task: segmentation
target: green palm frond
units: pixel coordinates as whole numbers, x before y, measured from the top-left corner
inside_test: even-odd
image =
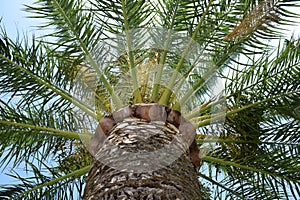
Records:
[[[57,112],[50,110],[41,110],[33,108],[29,109],[20,109],[10,106],[3,102],[0,102],[1,107],[0,122],[1,126],[0,130],[1,138],[1,146],[0,150],[2,158],[1,163],[3,168],[10,162],[15,163],[12,165],[17,166],[24,160],[30,160],[30,158],[43,152],[45,157],[51,157],[51,155],[57,153],[59,146],[74,140],[79,140],[85,137],[88,139],[90,136],[89,134],[79,133],[83,131],[77,127],[82,126],[77,123],[72,112],[66,113]],[[69,123],[73,121],[75,123]]]
[[[92,116],[95,115],[90,107],[75,97],[70,95],[71,88],[68,82],[72,82],[74,78],[73,74],[69,72],[74,71],[74,66],[70,65],[67,61],[61,62],[59,57],[53,55],[48,47],[40,43],[36,44],[33,40],[31,47],[27,41],[24,46],[20,41],[15,43],[4,34],[3,37],[0,55],[1,61],[1,76],[5,81],[1,81],[0,90],[4,93],[11,93],[11,98],[19,96],[23,97],[19,102],[19,107],[33,103],[38,103],[43,102],[39,106],[43,107],[54,99],[56,100],[56,104],[51,104],[53,105],[60,104],[69,109],[70,103],[76,104],[78,106],[88,114]],[[56,96],[60,96],[61,98],[57,100]],[[23,92],[23,96],[19,94]]]
[[[217,148],[211,156],[210,155],[203,158],[203,160],[209,163],[209,168],[211,172],[210,178],[215,181],[229,188],[234,189],[234,191],[244,198],[257,199],[271,199],[277,198],[281,199],[285,198],[288,199],[299,196],[299,173],[295,172],[300,168],[297,162],[300,156],[296,153],[299,146],[288,146],[284,145],[280,146],[276,145],[273,146],[263,145],[259,145],[260,151],[256,151],[255,155],[251,156],[244,156],[238,160],[234,160],[230,158],[230,152]],[[236,198],[236,194],[230,191],[226,191],[227,195],[232,198]],[[209,181],[213,183],[210,179],[206,178]],[[222,192],[222,186],[220,188]],[[283,168],[282,166],[287,166]]]
[[[101,35],[99,30],[93,22],[94,12],[86,12],[86,5],[79,1],[56,0],[54,1],[47,1],[43,3],[43,1],[37,1],[40,6],[35,7],[27,6],[28,11],[30,11],[38,15],[38,17],[44,18],[49,20],[49,23],[45,24],[44,27],[52,27],[58,30],[56,32],[46,35],[57,39],[56,43],[52,45],[64,52],[69,52],[61,55],[66,59],[75,56],[80,59],[86,59],[94,70],[99,76],[100,79],[108,90],[112,98],[116,105],[121,106],[120,100],[115,94],[110,84],[108,79],[103,72],[101,72],[99,67],[96,61],[93,57],[93,50],[99,41]],[[93,39],[93,42],[90,40]]]
[[[29,174],[26,178],[14,172],[10,175],[19,180],[18,184],[2,186],[0,192],[0,198],[51,199],[79,199],[84,187],[84,177],[88,170],[91,160],[84,143],[95,129],[94,124],[105,115],[122,106],[142,102],[157,102],[185,112],[184,116],[198,127],[198,143],[204,153],[202,159],[203,165],[199,173],[200,180],[211,186],[211,198],[218,199],[299,199],[300,195],[299,153],[300,83],[300,40],[292,38],[276,47],[269,45],[269,41],[283,37],[286,30],[281,25],[293,25],[299,14],[289,11],[288,7],[299,8],[299,1],[291,0],[260,1],[254,0],[238,1],[216,0],[194,1],[164,0],[160,1],[128,0],[77,1],[73,0],[38,0],[35,4],[26,6],[26,10],[32,13],[32,18],[41,18],[47,20],[39,27],[50,30],[43,37],[13,41],[3,30],[0,35],[0,152],[2,169],[7,166],[14,170],[22,165]],[[211,86],[217,84],[220,78],[226,81],[225,91],[213,95]],[[224,127],[213,126],[212,123],[224,120]],[[150,46],[151,41],[159,45]],[[205,148],[208,143],[213,148]],[[154,79],[148,78],[155,73]]]
[[[1,67],[0,72],[1,76],[0,91],[1,91],[0,112],[1,155],[2,159],[1,162],[2,170],[11,163],[13,168],[18,166],[23,162],[31,159],[41,154],[45,159],[52,156],[58,152],[58,147],[71,141],[80,139],[80,135],[84,137],[83,130],[78,128],[83,126],[78,124],[80,121],[73,111],[75,98],[70,95],[71,89],[71,85],[75,76],[71,73],[74,69],[74,64],[53,55],[49,48],[40,42],[36,42],[34,37],[31,41],[26,40],[14,42],[3,32],[1,40],[0,63]],[[86,108],[82,102],[83,110],[90,110],[90,108]],[[85,134],[88,139],[89,134]]]
[[[96,1],[92,0],[91,2],[90,0],[92,11],[96,13],[95,20],[96,24],[104,29],[104,33],[110,40],[113,35],[108,35],[113,33],[115,34],[119,34],[126,30],[146,27],[150,25],[153,17],[153,10],[150,6],[149,2],[144,0],[132,1],[119,0],[107,1],[109,0],[101,1]]]
[[[23,178],[16,172],[10,176],[20,181],[20,183],[11,185],[2,185],[1,188],[0,197],[3,199],[51,199],[55,198],[68,200],[69,199],[80,199],[83,192],[85,183],[84,176],[89,170],[89,166],[83,168],[70,173],[64,174],[58,171],[56,167],[49,168],[47,162],[42,162],[42,166],[38,167],[31,163],[27,164],[31,167],[26,170],[31,176]]]
[[[236,194],[222,187],[223,184],[234,190],[241,198],[260,199],[280,199],[284,198],[289,199],[296,199],[300,196],[299,189],[300,184],[299,182],[300,174],[295,171],[299,171],[299,119],[295,112],[295,110],[299,104],[299,65],[299,43],[296,41],[286,45],[271,59],[266,57],[251,64],[252,67],[236,73],[239,77],[235,77],[234,73],[229,85],[226,87],[232,95],[228,102],[228,109],[239,111],[237,112],[228,112],[227,120],[225,122],[225,131],[223,136],[220,136],[220,142],[212,152],[202,159],[208,162],[213,174],[209,177],[201,176],[209,182],[217,181],[216,182],[222,183],[219,187],[220,191],[224,191],[229,199],[234,199]],[[226,139],[232,143],[221,143]],[[222,174],[220,179],[216,178],[218,173]],[[253,107],[253,103],[257,103],[261,100],[264,100]],[[247,109],[239,109],[245,107],[246,105]],[[246,143],[240,141],[247,141]]]

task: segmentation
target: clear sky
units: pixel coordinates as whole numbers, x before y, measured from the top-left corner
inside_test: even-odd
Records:
[[[31,4],[36,0],[0,0],[0,19],[2,18],[1,24],[0,22],[1,27],[5,26],[6,31],[8,35],[12,38],[16,38],[18,34],[18,31],[20,36],[27,32],[28,34],[33,33],[34,28],[33,27],[33,26],[38,25],[39,21],[27,18],[25,17],[29,15],[24,11],[21,10],[24,9],[23,3],[24,4]],[[4,171],[0,171],[0,185],[3,184],[16,183],[15,179],[9,177],[4,173],[9,173],[10,167],[9,165]],[[23,174],[21,169],[19,172],[18,169],[16,169],[17,172]],[[1,165],[0,170],[3,170]]]
[[[1,23],[2,27],[4,25],[6,29],[7,34],[11,37],[14,38],[18,35],[18,31],[20,36],[27,32],[28,34],[33,33],[34,33],[35,28],[33,27],[37,25],[41,22],[39,21],[41,20],[37,19],[26,18],[30,15],[24,11],[23,11],[25,7],[23,4],[27,4],[29,5],[33,4],[36,0],[0,0],[0,20],[2,17],[2,21]]]

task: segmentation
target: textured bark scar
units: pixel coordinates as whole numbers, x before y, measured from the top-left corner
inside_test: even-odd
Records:
[[[194,126],[189,122],[182,117],[180,112],[159,104],[137,104],[131,105],[120,109],[112,113],[112,115],[104,117],[99,123],[95,134],[90,141],[89,150],[94,157],[101,144],[102,145],[106,138],[111,132],[117,123],[122,121],[127,118],[138,118],[144,120],[148,122],[153,121],[160,121],[174,125],[182,133],[184,141],[189,143],[189,153],[190,159],[193,164],[196,168],[200,167],[200,163],[199,148],[195,139],[196,134],[196,130]]]

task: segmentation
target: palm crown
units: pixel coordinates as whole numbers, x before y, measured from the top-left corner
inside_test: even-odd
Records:
[[[287,10],[288,6],[298,7],[297,1],[253,1],[176,1],[170,0],[158,1],[128,0],[112,1],[38,0],[35,5],[26,6],[27,11],[34,13],[33,17],[38,17],[49,20],[40,28],[50,28],[51,32],[43,38],[36,38],[13,41],[2,31],[0,41],[0,81],[1,167],[10,166],[14,169],[24,165],[29,177],[21,177],[14,171],[9,175],[20,180],[16,185],[3,185],[0,196],[6,198],[26,196],[31,197],[70,199],[78,197],[82,192],[84,185],[84,177],[88,171],[91,159],[85,145],[94,130],[93,123],[111,112],[128,104],[155,102],[179,110],[198,128],[197,141],[201,148],[203,165],[199,171],[199,180],[206,186],[211,198],[254,199],[296,199],[300,197],[299,130],[299,92],[300,78],[299,67],[300,53],[299,40],[293,38],[280,43],[277,48],[267,45],[266,41],[281,38],[283,31],[279,25],[291,24],[298,15]],[[221,79],[226,81],[226,85],[222,93],[213,94],[211,87]],[[149,46],[145,45],[149,40],[158,45]],[[222,127],[213,124],[221,123]]]

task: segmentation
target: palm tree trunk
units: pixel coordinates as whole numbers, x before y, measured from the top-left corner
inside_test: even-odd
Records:
[[[96,199],[153,199],[172,200],[177,199],[196,200],[201,199],[201,186],[198,180],[195,168],[200,165],[199,155],[199,151],[195,142],[195,130],[192,125],[183,119],[177,111],[171,110],[164,106],[156,104],[142,104],[129,106],[113,113],[113,115],[105,118],[101,121],[91,142],[91,151],[94,156],[94,160],[87,178],[83,199],[87,200]]]

